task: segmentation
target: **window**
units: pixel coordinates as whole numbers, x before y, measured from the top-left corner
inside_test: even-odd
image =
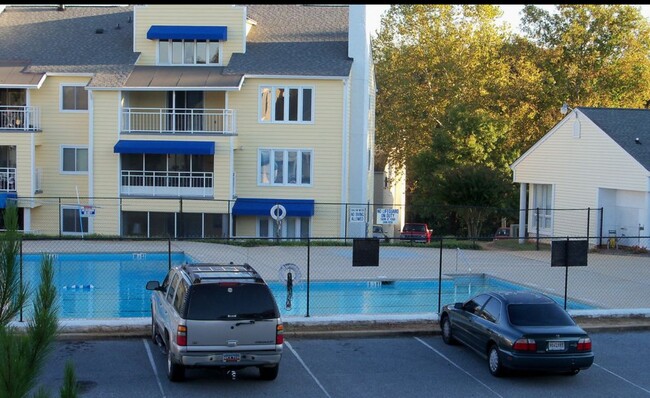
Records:
[[[490,297],[490,296],[483,294],[476,297],[465,303],[463,307],[465,311],[470,312],[478,316],[482,307]]]
[[[499,320],[501,309],[501,302],[495,298],[491,298],[486,304],[483,309],[482,313],[482,317],[487,320],[491,322],[495,322]]]
[[[312,152],[308,150],[303,150],[261,149],[259,152],[258,183],[262,185],[311,185],[311,180]]]
[[[62,147],[61,152],[61,161],[62,159],[61,170],[64,173],[88,173],[88,151],[87,147]]]
[[[305,238],[309,237],[310,227],[310,217],[287,217],[283,219],[279,231],[278,228],[279,223],[270,217],[259,217],[257,222],[258,232],[258,237],[263,238]]]
[[[80,209],[76,206],[72,207],[61,207],[61,232],[67,234],[76,234],[87,233],[89,232],[88,221],[88,217],[81,217]]]
[[[165,65],[174,64],[183,65],[221,65],[221,43],[218,41],[192,40],[162,40],[158,42],[158,65]]]
[[[61,110],[66,111],[88,111],[88,95],[85,89],[85,87],[80,85],[76,86],[70,85],[72,86],[61,86]]]
[[[532,219],[530,224],[533,228],[537,228],[537,221],[539,218],[539,229],[550,229],[552,220],[552,185],[548,184],[533,184],[533,196]],[[539,208],[539,215],[537,212]]]
[[[313,108],[313,89],[307,87],[261,86],[260,113],[261,122],[312,122]]]

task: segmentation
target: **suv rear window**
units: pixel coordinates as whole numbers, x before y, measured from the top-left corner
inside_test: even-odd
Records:
[[[249,319],[266,319],[279,318],[280,314],[270,289],[265,284],[249,283],[207,283],[192,286],[188,299],[186,314],[186,320],[226,320]]]
[[[560,307],[554,304],[510,304],[508,307],[508,314],[511,324],[519,326],[570,326],[575,324],[572,318]]]

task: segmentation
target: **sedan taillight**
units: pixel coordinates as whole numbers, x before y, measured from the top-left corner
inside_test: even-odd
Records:
[[[587,338],[580,338],[577,344],[577,350],[580,351],[591,351],[592,349],[592,344],[591,340],[588,336]]]
[[[530,351],[534,352],[537,350],[536,343],[534,339],[527,339],[521,338],[523,339],[519,339],[514,343],[513,348],[516,351]]]
[[[187,344],[187,327],[184,325],[179,325],[177,329],[177,334],[176,341],[177,345],[182,346],[186,346]]]
[[[276,328],[276,344],[283,344],[284,339],[283,338],[283,324],[278,324]]]

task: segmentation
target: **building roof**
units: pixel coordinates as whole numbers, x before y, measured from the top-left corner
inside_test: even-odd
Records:
[[[132,72],[123,87],[128,88],[148,88],[171,89],[181,88],[185,89],[192,88],[235,89],[240,86],[243,76],[234,74],[227,75],[223,75],[223,67],[181,66],[168,66],[164,67],[150,66],[135,66]]]
[[[66,5],[64,11],[59,11],[57,5],[47,6],[8,6],[0,14],[0,61],[23,61],[25,68],[18,72],[38,74],[48,73],[87,73],[94,75],[88,87],[121,87],[128,82],[139,54],[133,51],[133,6],[90,6]],[[247,5],[248,17],[256,22],[247,36],[246,54],[234,54],[229,64],[223,68],[223,74],[283,75],[290,76],[348,76],[353,62],[348,56],[348,6],[314,5],[256,5]],[[16,77],[16,69],[7,69],[3,75]],[[21,77],[15,82],[28,80],[28,77]]]
[[[94,73],[95,77],[90,85],[120,85],[128,75],[138,56],[133,50],[133,27],[132,22],[133,6],[66,6],[64,11],[60,11],[54,6],[8,6],[0,15],[0,60],[23,60],[29,63],[24,71],[32,73]],[[96,33],[100,28],[103,33]]]
[[[612,108],[602,108],[580,107],[574,110],[578,110],[586,116],[643,166],[650,171],[650,109]],[[635,142],[638,137],[639,143]]]

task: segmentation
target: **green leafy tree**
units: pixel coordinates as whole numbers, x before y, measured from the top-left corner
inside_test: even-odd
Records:
[[[523,8],[522,29],[527,39],[536,46],[535,59],[539,68],[549,72],[550,76],[546,89],[546,95],[553,95],[560,104],[565,100],[572,106],[624,107],[643,108],[650,98],[650,28],[647,20],[636,6],[619,4],[600,5],[596,4],[567,4],[556,6],[556,12],[552,13],[531,5]]]
[[[503,203],[512,204],[516,197],[516,188],[505,173],[480,164],[474,164],[447,168],[440,173],[430,175],[429,184],[423,184],[420,188],[422,192],[417,197],[416,205],[428,210],[422,212],[433,211],[428,216],[433,216],[435,212],[442,208],[450,209],[464,226],[467,236],[471,238],[480,237],[484,223],[493,216],[511,213],[513,208],[496,208],[494,203]]]
[[[11,205],[5,209],[4,220],[6,231],[0,235],[0,359],[0,397],[19,398],[25,397],[34,390],[38,376],[48,355],[52,350],[54,340],[58,331],[58,321],[56,299],[57,295],[54,280],[53,257],[48,255],[43,256],[40,273],[41,279],[34,298],[32,316],[23,331],[11,324],[26,307],[30,296],[29,286],[21,284],[19,262],[20,238],[17,231],[17,209]],[[75,397],[77,393],[75,378],[70,364],[70,370],[66,369],[66,389],[61,389],[61,397]],[[35,391],[34,396],[39,397],[48,396],[42,387]]]

